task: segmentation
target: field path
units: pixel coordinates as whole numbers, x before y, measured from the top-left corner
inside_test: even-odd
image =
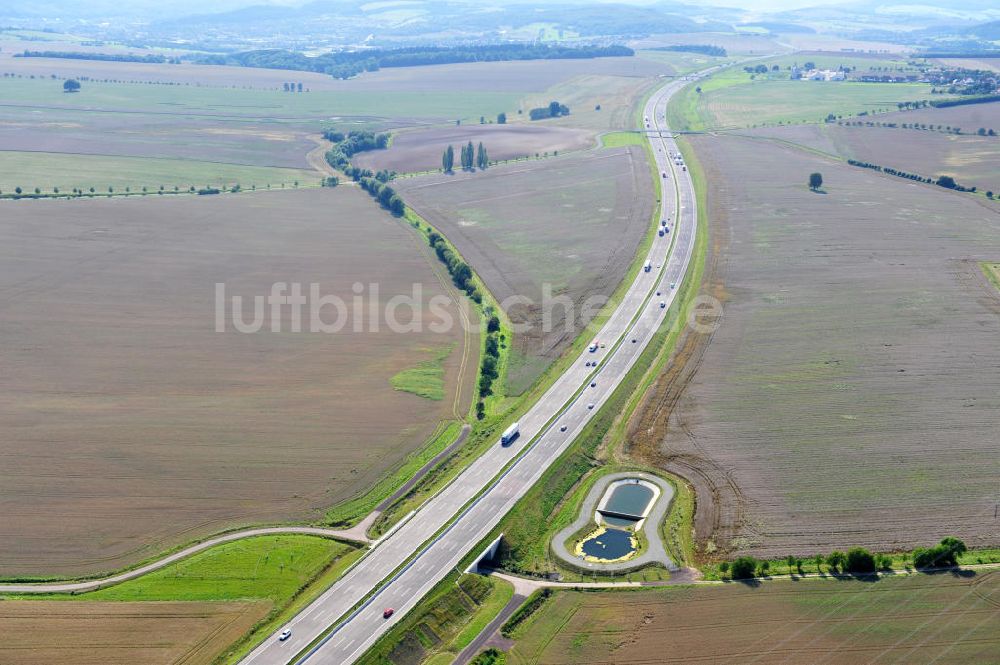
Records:
[[[185,548],[163,558],[140,567],[118,574],[98,579],[76,582],[0,584],[0,593],[69,593],[93,591],[122,582],[137,578],[217,545],[255,536],[282,534],[299,534],[312,535],[343,540],[366,545],[372,542],[363,534],[378,515],[378,511],[373,513],[360,523],[349,529],[339,530],[317,527],[296,526],[256,528],[233,532],[208,539]]]
[[[306,154],[306,159],[309,165],[318,172],[326,176],[339,177],[341,174],[328,164],[325,157],[325,153],[331,148],[333,144],[325,139],[319,138],[313,138],[317,146]]]

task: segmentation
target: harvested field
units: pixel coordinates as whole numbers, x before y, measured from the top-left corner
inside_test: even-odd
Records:
[[[557,100],[572,109],[570,115],[554,119],[534,121],[535,124],[575,127],[598,131],[637,129],[637,109],[643,96],[660,83],[654,76],[632,76],[585,75],[577,77],[553,86],[541,94],[531,94],[524,99],[521,104],[525,118],[531,108],[546,106],[553,100]],[[649,62],[661,68],[659,74],[673,74],[673,68],[668,65]]]
[[[477,361],[475,340],[467,349],[454,302],[440,306],[457,322],[444,332],[431,331],[427,303],[432,296],[453,293],[437,262],[412,231],[377,208],[359,188],[347,187],[206,197],[6,202],[0,234],[0,296],[3,300],[0,403],[0,576],[79,575],[118,568],[208,533],[244,524],[317,518],[322,509],[363,491],[425,441],[441,421],[467,412]],[[310,333],[310,307],[303,308],[302,333],[293,333],[291,307],[281,307],[278,332],[271,332],[270,313],[261,332],[241,334],[227,315],[224,333],[216,333],[215,284],[225,283],[227,297],[243,296],[243,321],[253,322],[253,298],[267,296],[275,282],[318,284],[319,293],[353,303],[355,281],[380,305],[421,285],[422,332],[396,333],[382,319],[377,332],[351,315],[339,334]],[[454,349],[442,362],[446,398],[436,402],[393,388],[391,377],[430,358],[441,348]],[[337,317],[330,305],[321,315],[328,324]],[[404,325],[411,318],[405,305],[396,314]]]
[[[644,151],[636,146],[592,151],[568,156],[493,167],[484,172],[430,175],[398,180],[395,186],[410,206],[445,233],[501,302],[516,295],[529,298],[531,305],[513,301],[505,308],[514,323],[530,329],[516,336],[508,377],[508,392],[520,395],[575,338],[597,310],[581,311],[581,305],[590,298],[609,296],[621,281],[649,224],[652,211],[651,176]],[[551,324],[546,332],[542,303],[547,286],[553,297],[569,297],[578,315],[567,319],[565,306],[557,304],[551,310]]]
[[[182,64],[177,65],[76,60],[53,58],[6,58],[0,61],[0,72],[47,78],[51,76],[103,79],[142,83],[150,82],[227,88],[279,90],[286,81],[302,82],[312,92],[426,92],[450,90],[477,92],[539,92],[571,77],[588,74],[619,76],[655,76],[662,69],[633,56],[609,58],[468,63],[384,69],[347,80],[341,80],[319,73],[225,66]],[[22,46],[21,48],[48,48],[36,46]]]
[[[442,154],[448,145],[452,145],[457,152],[470,141],[475,145],[483,143],[491,160],[503,160],[531,156],[536,154],[573,151],[592,147],[595,142],[594,135],[588,131],[542,124],[517,123],[500,125],[494,124],[439,127],[404,131],[394,135],[390,149],[361,153],[354,158],[353,163],[358,166],[375,170],[388,169],[402,173],[441,170]]]
[[[41,120],[21,109],[0,106],[0,150],[139,157],[197,160],[223,163],[273,167],[306,168],[305,154],[316,145],[311,139],[319,134],[305,123],[268,124],[265,119],[259,122],[239,120],[188,119],[156,114],[80,113],[73,110],[46,110]]]
[[[65,194],[76,188],[86,191],[93,187],[98,193],[107,193],[110,186],[118,194],[129,189],[138,194],[145,186],[151,194],[163,187],[168,191],[208,187],[228,189],[239,183],[243,188],[269,189],[292,188],[298,186],[318,186],[322,176],[314,171],[302,169],[261,167],[181,159],[167,159],[0,150],[0,191],[12,194],[20,186],[26,193],[38,188],[45,193],[57,188]]]
[[[736,583],[720,586],[626,592],[559,591],[520,631],[508,658],[512,665],[594,663],[650,664],[675,663],[787,663],[845,665],[879,662],[962,664],[995,662],[1000,654],[1000,635],[995,629],[1000,616],[1000,573],[969,573],[961,575],[915,576],[877,581],[833,580],[807,580],[765,583],[758,588]]]
[[[1000,104],[985,104],[886,114],[873,118],[872,122],[904,124],[916,123],[931,126],[934,130],[825,124],[749,129],[750,134],[794,143],[843,157],[877,164],[929,177],[951,174],[959,184],[1000,192],[1000,137],[976,135],[979,128],[1000,130]],[[946,127],[960,127],[963,133],[956,135],[947,131]]]
[[[856,545],[882,550],[911,549],[953,534],[976,546],[995,545],[1000,412],[1000,350],[1000,298],[978,265],[1000,255],[1000,215],[973,197],[859,169],[792,149],[738,137],[698,137],[692,141],[712,186],[708,202],[717,264],[709,292],[726,302],[724,318],[707,349],[688,348],[690,372],[668,376],[647,401],[632,431],[643,454],[690,479],[698,488],[698,538],[703,555],[719,550],[768,556],[803,555]],[[822,171],[826,193],[810,193],[805,185],[806,173]]]
[[[977,69],[989,71],[1000,72],[1000,61],[992,58],[936,58],[933,61],[949,67],[957,67],[971,69]]]
[[[47,601],[8,601],[0,603],[0,632],[4,637],[0,652],[0,660],[9,665],[106,665],[209,664],[227,646],[239,638],[268,612],[269,602],[117,602]]]

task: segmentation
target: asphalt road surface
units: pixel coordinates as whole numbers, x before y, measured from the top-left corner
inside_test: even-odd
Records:
[[[689,173],[670,157],[680,151],[667,131],[663,115],[667,100],[692,77],[668,82],[651,96],[643,112],[663,186],[662,217],[667,220],[671,233],[655,237],[647,258],[652,264],[651,272],[640,271],[620,304],[596,336],[605,346],[596,352],[585,351],[520,420],[520,437],[509,447],[493,446],[386,538],[332,586],[283,627],[293,630],[290,639],[280,642],[276,631],[242,661],[248,665],[285,665],[333,626],[325,638],[295,661],[339,665],[351,663],[409,611],[480,542],[574,440],[628,372],[661,325],[685,275],[695,248],[697,216],[695,196]],[[498,478],[497,474],[522,452],[523,456]],[[383,610],[390,607],[396,609],[391,619],[383,619]],[[598,367],[585,366],[586,361],[598,361]]]

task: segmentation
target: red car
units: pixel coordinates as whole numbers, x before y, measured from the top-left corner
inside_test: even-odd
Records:
[[[383,614],[383,618],[386,619],[390,618],[394,613],[394,609],[392,608],[388,608],[384,610]]]

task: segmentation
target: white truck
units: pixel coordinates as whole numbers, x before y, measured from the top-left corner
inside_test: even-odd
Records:
[[[647,260],[644,265],[643,267],[643,271],[647,273],[651,271],[652,267],[651,261]]]
[[[519,423],[515,422],[506,429],[501,436],[501,445],[506,446],[513,442],[519,435]]]
[[[596,338],[590,345],[587,349],[592,353],[593,353],[597,351],[599,347],[599,342]]]

